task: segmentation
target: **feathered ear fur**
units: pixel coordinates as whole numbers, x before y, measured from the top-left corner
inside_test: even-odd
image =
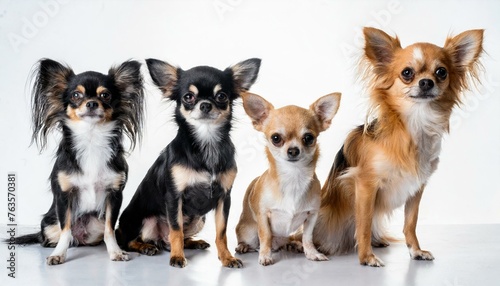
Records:
[[[229,73],[232,75],[233,80],[235,84],[235,92],[236,96],[239,96],[241,92],[248,91],[255,82],[257,78],[261,63],[261,59],[256,58],[252,58],[247,60],[240,62],[232,66],[227,68],[224,72]]]
[[[401,48],[400,42],[397,37],[393,38],[381,30],[374,28],[369,27],[365,27],[363,31],[365,39],[365,57],[369,60],[373,67],[373,72],[378,75],[387,73],[387,67],[393,60],[395,51]]]
[[[449,37],[446,41],[444,47],[451,55],[455,65],[461,67],[470,68],[473,64],[477,62],[483,50],[482,46],[484,30],[470,30],[461,33],[454,37]]]
[[[129,138],[131,142],[131,150],[135,148],[137,141],[142,141],[142,131],[144,118],[144,97],[143,78],[140,70],[141,64],[137,61],[127,61],[117,67],[112,67],[107,74],[114,79],[116,87],[117,87],[121,95],[121,100],[116,112],[120,116],[116,119],[124,126],[125,133]]]
[[[321,131],[324,131],[329,128],[330,125],[333,118],[337,112],[340,104],[341,93],[332,93],[324,96],[320,98],[310,105],[310,109],[315,115],[319,123],[320,123]]]
[[[151,77],[153,81],[158,87],[162,92],[164,97],[171,99],[180,74],[182,70],[168,63],[155,59],[146,59],[147,66]]]
[[[461,33],[454,37],[448,37],[443,48],[448,52],[450,56],[458,76],[458,80],[451,83],[457,90],[468,89],[471,83],[479,82],[479,72],[482,66],[481,67],[480,57],[483,52],[483,40],[484,30],[478,29],[480,30],[469,30]]]
[[[45,148],[48,134],[53,128],[57,127],[59,122],[64,119],[64,108],[63,97],[69,81],[75,74],[72,69],[53,60],[49,59],[43,59],[38,62],[38,67],[34,70],[33,75],[35,79],[32,92],[32,126],[33,130],[32,139],[32,143],[35,141],[41,152]]]
[[[275,107],[270,103],[260,96],[255,94],[246,92],[241,95],[243,100],[243,106],[245,111],[250,118],[255,129],[259,131],[262,131],[263,126],[270,113]]]

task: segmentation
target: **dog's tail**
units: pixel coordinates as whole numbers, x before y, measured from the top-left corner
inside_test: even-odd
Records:
[[[4,243],[13,244],[25,245],[30,244],[34,244],[43,242],[42,232],[41,231],[37,233],[36,233],[19,236],[15,237],[11,237],[10,239],[6,239],[5,238]]]
[[[353,199],[352,192],[348,191],[351,188],[349,176],[356,173],[356,168],[352,168],[345,152],[345,146],[342,146],[336,155],[334,162],[327,179],[322,189],[321,198],[321,205],[313,236],[315,244],[320,252],[329,255],[342,255],[354,251],[356,246],[354,213],[352,210]],[[357,132],[363,131],[359,126]]]

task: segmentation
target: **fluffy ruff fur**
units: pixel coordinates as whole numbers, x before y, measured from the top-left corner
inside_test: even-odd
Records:
[[[56,247],[46,261],[50,265],[65,263],[67,250],[72,245],[95,245],[105,242],[111,260],[124,261],[129,259],[127,253],[121,250],[116,241],[114,230],[122,201],[122,192],[127,180],[128,168],[125,158],[125,152],[122,141],[125,133],[130,139],[132,150],[141,135],[143,119],[143,82],[139,62],[129,61],[110,69],[107,75],[90,71],[75,75],[70,68],[50,59],[42,59],[34,74],[35,78],[32,101],[33,123],[33,140],[44,150],[48,135],[52,129],[61,129],[62,136],[56,155],[56,160],[50,176],[51,189],[53,194],[53,201],[49,211],[42,217],[40,233],[16,237],[16,243],[21,244],[40,243],[46,247]]]
[[[391,240],[384,229],[384,222],[396,208],[405,205],[405,217],[404,234],[411,258],[421,260],[434,260],[433,254],[421,249],[416,234],[419,203],[427,181],[438,165],[442,136],[449,130],[449,120],[453,107],[460,103],[460,96],[463,90],[469,87],[468,79],[476,78],[482,46],[483,30],[466,31],[454,37],[447,38],[443,48],[427,43],[417,43],[403,49],[398,40],[377,29],[365,27],[365,54],[363,60],[366,72],[372,106],[370,114],[375,119],[351,131],[336,157],[329,175],[322,189],[321,206],[317,224],[314,231],[314,240],[320,251],[327,254],[344,254],[357,248],[360,264],[383,267],[383,262],[373,254],[372,246],[387,246]]]

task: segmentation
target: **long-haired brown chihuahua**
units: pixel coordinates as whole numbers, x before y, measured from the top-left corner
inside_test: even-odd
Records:
[[[404,234],[411,258],[419,260],[434,260],[433,254],[421,249],[416,234],[419,203],[426,183],[438,165],[442,136],[449,130],[449,120],[452,110],[460,101],[460,93],[469,87],[469,79],[477,79],[479,60],[482,50],[483,30],[471,30],[447,39],[443,48],[427,43],[418,43],[402,48],[398,39],[374,28],[364,28],[365,39],[364,60],[370,93],[372,121],[358,127],[349,134],[338,154],[322,191],[321,206],[317,223],[314,232],[314,240],[320,251],[326,254],[341,254],[357,247],[360,264],[383,267],[383,262],[373,253],[372,246],[387,246],[390,240],[384,231],[383,220],[397,208],[405,204]]]

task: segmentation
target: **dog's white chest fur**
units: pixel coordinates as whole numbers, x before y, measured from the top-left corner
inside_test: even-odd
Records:
[[[115,127],[115,123],[94,124],[90,124],[84,121],[72,122],[68,124],[73,132],[74,149],[76,153],[77,161],[81,169],[80,173],[70,175],[72,186],[79,188],[78,196],[79,200],[77,213],[84,213],[94,211],[104,211],[104,206],[106,195],[106,189],[124,179],[123,174],[119,174],[109,167],[108,163],[114,152],[110,143],[112,131]]]
[[[426,104],[415,104],[408,109],[407,120],[407,127],[411,134],[412,138],[418,149],[416,163],[417,176],[403,169],[399,166],[392,163],[387,159],[385,154],[380,153],[375,156],[374,165],[379,177],[379,190],[377,200],[382,200],[389,208],[394,209],[401,206],[421,188],[428,180],[437,167],[441,150],[442,135],[445,131],[442,122],[440,114],[433,110]]]
[[[398,165],[393,164],[385,159],[385,155],[379,154],[376,157],[374,164],[376,166],[377,174],[379,179],[378,184],[377,201],[381,202],[382,204],[377,203],[376,205],[382,205],[389,208],[391,210],[401,206],[411,197],[417,192],[425,181],[421,178],[401,169]]]
[[[302,225],[313,210],[309,211],[305,211],[294,213],[284,209],[272,209],[269,215],[273,236],[286,237],[294,232]]]
[[[280,173],[280,191],[281,197],[275,201],[270,205],[268,214],[273,236],[280,236],[284,237],[289,235],[296,231],[305,221],[310,215],[318,211],[320,203],[319,196],[309,196],[309,191],[314,174],[314,170],[310,170],[306,167],[292,166],[290,167],[279,167]],[[268,200],[273,200],[270,196]]]

